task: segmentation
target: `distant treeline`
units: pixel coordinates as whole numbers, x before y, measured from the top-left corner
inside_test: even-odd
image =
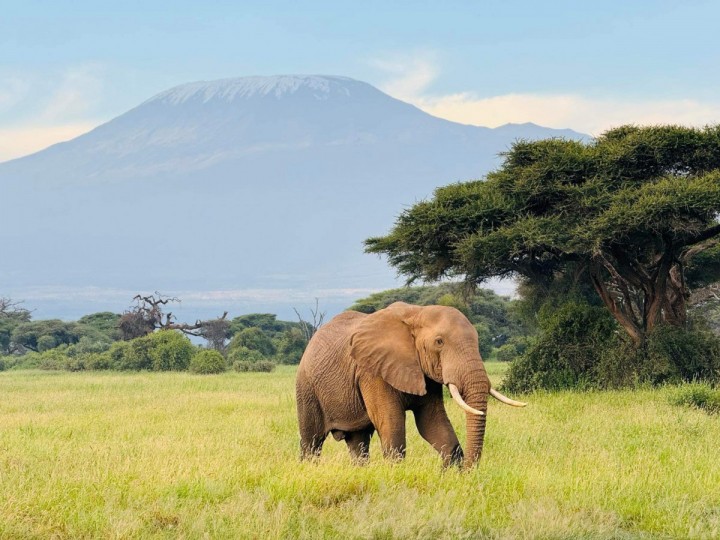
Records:
[[[91,314],[72,322],[57,320],[33,320],[29,311],[6,300],[11,309],[6,309],[0,319],[0,369],[121,370],[192,370],[202,372],[214,372],[230,369],[241,371],[270,371],[278,364],[298,364],[311,335],[323,321],[324,315],[316,310],[311,313],[313,320],[284,321],[269,313],[248,314],[229,319],[223,317],[190,325],[173,322],[172,315],[162,310],[170,299],[158,295],[139,298],[135,306],[123,314],[104,312]],[[487,290],[479,289],[468,294],[457,284],[444,284],[437,286],[409,287],[385,291],[357,301],[350,309],[370,314],[396,301],[425,305],[434,304],[453,306],[465,313],[478,330],[480,352],[486,359],[495,355],[501,360],[511,360],[527,347],[528,331],[514,308],[516,302]],[[185,334],[199,336],[207,342],[202,346],[195,346]]]

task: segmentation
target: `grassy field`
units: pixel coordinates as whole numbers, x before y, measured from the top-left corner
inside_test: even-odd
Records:
[[[531,404],[525,409],[513,409],[493,401],[490,406],[486,446],[480,465],[472,472],[442,471],[437,456],[409,425],[408,458],[401,465],[383,462],[375,436],[369,466],[352,467],[344,445],[329,438],[319,464],[299,464],[294,397],[294,368],[284,366],[275,373],[202,376],[181,373],[149,374],[22,372],[0,372],[0,538],[658,538],[720,538],[720,416],[669,404],[674,388],[633,392],[537,394],[525,397]],[[464,437],[463,415],[451,401],[447,406],[462,441]],[[502,364],[487,363],[495,382],[502,378]]]

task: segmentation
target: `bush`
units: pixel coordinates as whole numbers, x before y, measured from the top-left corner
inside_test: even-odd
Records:
[[[619,344],[616,331],[616,324],[605,308],[590,305],[580,300],[566,302],[556,309],[541,310],[538,316],[541,332],[524,354],[512,363],[503,386],[514,392],[526,392],[538,389],[586,388],[599,385],[597,369],[600,359]]]
[[[252,350],[246,347],[241,346],[230,350],[228,353],[228,362],[234,365],[237,362],[251,363],[266,360],[265,356],[257,350]]]
[[[188,369],[192,358],[195,353],[195,348],[187,337],[176,331],[163,330],[139,339],[150,341],[149,354],[153,371],[183,371]]]
[[[134,339],[128,342],[129,346],[124,352],[119,369],[124,370],[138,371],[143,370],[151,370],[152,366],[152,360],[150,353],[152,342],[149,335],[144,337]]]
[[[709,385],[696,383],[683,386],[671,397],[671,403],[675,405],[694,407],[705,411],[711,414],[716,413],[720,413],[720,389],[712,389]]]
[[[284,333],[279,343],[277,356],[283,364],[299,364],[301,358],[308,343],[302,331],[298,328],[292,328],[284,332]]]
[[[65,370],[78,371],[82,369],[74,362],[71,362],[66,353],[66,347],[59,347],[47,350],[39,354],[39,360],[37,366],[39,369],[48,370]]]
[[[54,348],[57,346],[57,341],[53,336],[49,335],[41,335],[37,340],[37,348],[38,352],[44,352]]]
[[[263,356],[259,351],[249,349],[246,347],[238,347],[228,352],[228,360],[231,364],[234,370],[240,372],[270,372],[274,370],[276,366],[275,362]]]
[[[175,331],[162,331],[145,336],[126,342],[115,342],[108,351],[110,368],[121,370],[151,370],[156,371],[187,370],[195,350],[188,338]]]
[[[262,356],[273,356],[276,352],[276,348],[272,341],[260,328],[254,327],[250,327],[242,330],[235,334],[229,345],[230,350],[242,347],[260,352]]]
[[[489,358],[492,353],[493,348],[493,344],[492,335],[489,329],[486,325],[482,324],[475,324],[474,326],[478,334],[478,341],[479,351],[482,358]]]
[[[112,369],[112,361],[109,353],[88,352],[78,355],[78,359],[83,363],[85,369],[90,370],[107,370]]]
[[[555,309],[543,309],[539,315],[540,333],[523,355],[512,363],[504,387],[515,392],[525,392],[537,389],[591,388],[614,388],[629,387],[641,384],[657,384],[699,380],[716,381],[720,378],[720,340],[709,331],[693,327],[685,328],[663,325],[656,326],[641,346],[637,346],[619,330],[606,309],[575,300],[569,301]]]
[[[223,356],[217,350],[201,350],[194,355],[190,363],[190,371],[200,374],[213,374],[225,371],[226,367],[226,362]]]
[[[7,366],[7,365],[4,358],[0,357],[0,371],[2,371],[6,370]]]
[[[41,359],[41,354],[36,352],[28,352],[28,354],[6,357],[6,365],[8,369],[38,369]]]
[[[82,336],[77,344],[72,345],[67,348],[67,354],[70,356],[75,356],[88,353],[102,353],[108,351],[113,343],[103,339],[94,339],[87,336]]]
[[[654,383],[660,383],[668,381],[687,381],[698,380],[717,381],[720,377],[720,339],[710,331],[694,328],[686,329],[664,325],[656,327],[648,337],[647,350],[647,360],[650,368],[647,379]]]
[[[107,353],[110,363],[110,369],[119,370],[132,369],[126,366],[126,357],[129,353],[131,348],[131,342],[125,341],[119,341],[114,343],[113,343]]]
[[[597,377],[603,383],[598,386],[615,388],[631,386],[644,383],[653,384],[689,382],[698,380],[715,381],[720,380],[720,339],[709,331],[692,327],[684,328],[666,325],[658,325],[648,335],[645,343],[639,348],[634,346],[629,340],[625,340],[602,357],[597,368]]]
[[[496,360],[503,362],[509,362],[513,360],[518,356],[518,352],[517,348],[514,344],[510,343],[506,343],[497,349],[496,354]]]
[[[261,360],[252,362],[240,361],[235,361],[233,364],[233,369],[238,372],[271,372],[276,368],[276,363],[272,361],[268,360]]]

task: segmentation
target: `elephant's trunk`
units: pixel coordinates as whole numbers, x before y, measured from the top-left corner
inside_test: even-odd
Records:
[[[479,459],[482,453],[486,422],[486,414],[481,415],[477,415],[466,413],[466,445],[464,465],[466,469],[471,468]],[[466,401],[471,407],[484,413],[487,413],[487,398],[489,390],[489,381],[483,368],[482,372],[469,379],[461,391]]]
[[[455,384],[459,391],[461,398],[474,412],[466,411],[466,440],[464,456],[464,465],[466,469],[473,467],[480,457],[483,447],[486,422],[487,402],[490,389],[490,383],[481,361],[470,365],[465,364],[459,371],[445,379],[449,384]],[[478,416],[477,412],[483,413]]]

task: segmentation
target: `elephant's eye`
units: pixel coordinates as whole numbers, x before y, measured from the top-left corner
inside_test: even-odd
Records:
[[[438,346],[442,346],[444,343],[443,339],[439,337],[437,339],[436,337],[435,344]]]

